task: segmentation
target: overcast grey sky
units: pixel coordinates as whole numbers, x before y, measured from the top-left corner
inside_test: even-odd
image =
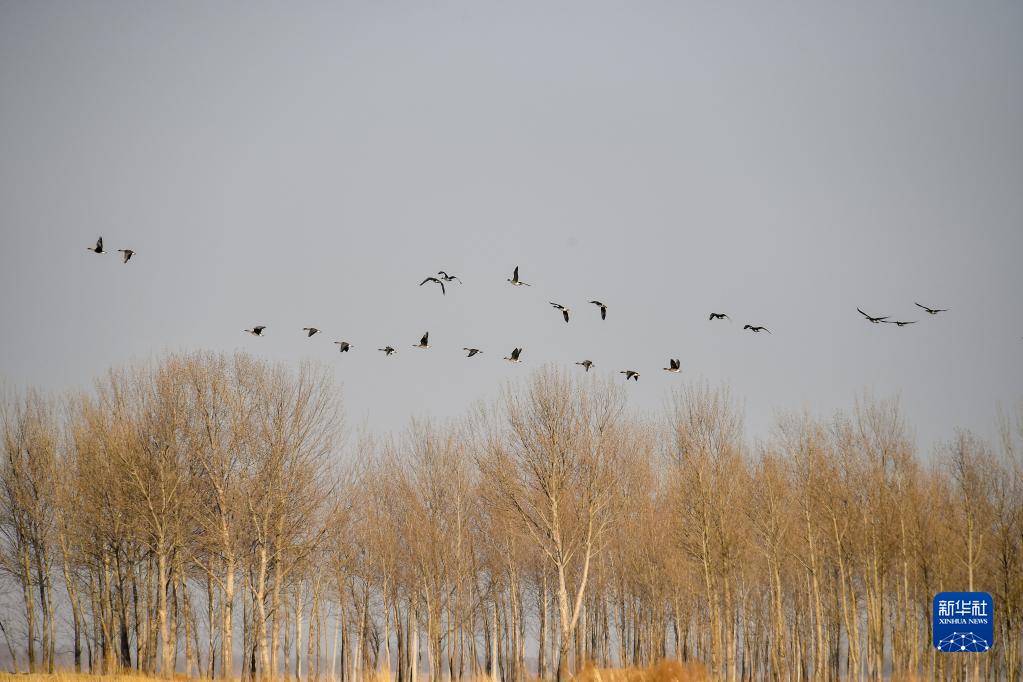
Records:
[[[1023,396],[1023,3],[927,2],[786,3],[576,2],[355,3],[0,2],[0,376],[10,384],[58,390],[84,387],[107,367],[173,350],[244,349],[273,360],[317,359],[335,367],[350,417],[379,431],[403,427],[411,416],[460,416],[474,400],[493,398],[502,382],[542,365],[592,358],[603,372],[637,368],[644,376],[628,388],[633,408],[660,409],[671,387],[685,381],[727,382],[746,408],[748,434],[765,436],[776,410],[848,408],[865,388],[882,397],[898,394],[924,449],[962,425],[990,435],[998,407],[1018,406]],[[445,296],[418,281],[442,268],[465,279]],[[108,249],[136,249],[130,264],[85,250],[101,234]],[[855,307],[920,323],[903,328],[866,323]],[[546,301],[559,301],[575,308],[568,326]],[[500,361],[514,346],[525,347],[522,366]],[[669,356],[682,358],[683,376],[662,373]],[[933,318],[913,306],[914,300],[951,311]],[[740,331],[745,322],[769,326],[772,336]],[[531,288],[506,284],[515,264]],[[269,326],[264,339],[241,333],[255,323]],[[410,348],[428,328],[434,349]],[[356,345],[346,356],[329,342],[341,337]],[[733,322],[707,322],[709,311],[728,312]],[[299,330],[311,324],[325,333],[307,341]],[[462,346],[482,347],[484,355],[465,360]],[[602,323],[591,297],[611,306]],[[374,350],[388,343],[400,349],[392,359]]]

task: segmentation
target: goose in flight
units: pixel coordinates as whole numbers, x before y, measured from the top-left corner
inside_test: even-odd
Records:
[[[748,329],[754,333],[758,333],[762,331],[766,331],[771,334],[770,330],[765,327],[761,326],[757,326],[746,324],[743,329]]]
[[[118,252],[122,254],[123,259],[123,263],[127,263],[131,259],[135,252],[130,249],[119,249]]]
[[[303,328],[303,331],[307,332],[307,338],[311,337],[320,331],[318,328],[312,327],[305,327],[307,328]]]
[[[523,349],[521,348],[514,348],[510,356],[503,358],[510,362],[517,363],[521,363],[520,356]]]
[[[519,279],[519,268],[520,267],[516,266],[513,272],[513,277],[506,280],[514,286],[531,286],[531,285]]]
[[[459,277],[449,274],[444,271],[440,271],[436,274],[440,275],[441,279],[446,282],[457,281],[461,284],[462,283]]]
[[[379,348],[378,350],[385,353],[385,356],[389,356],[396,353],[396,349],[388,345],[383,348]]]
[[[595,305],[599,307],[602,321],[606,319],[607,306],[601,302],[596,300],[592,300],[588,302]]]
[[[728,315],[723,313],[715,313],[713,312],[709,314],[708,320],[712,321],[716,319],[730,319]]]
[[[242,330],[249,333],[255,336],[262,336],[263,333],[266,327],[265,325],[258,325],[250,329]]]
[[[87,251],[88,250],[92,251],[97,254],[101,254],[105,253],[103,246],[103,238],[99,237],[94,247],[87,247]]]
[[[667,371],[673,373],[680,373],[680,359],[669,359],[669,367],[665,368],[661,368]]]
[[[626,381],[633,378],[637,383],[640,376],[640,373],[632,370],[625,370],[618,372],[626,375]]]
[[[352,347],[350,343],[342,340],[343,341],[334,341],[334,345],[335,344],[339,346],[339,352],[343,353],[348,352]]]
[[[584,367],[585,371],[588,372],[590,368],[596,366],[593,362],[587,359],[586,360],[579,362],[574,363]]]
[[[946,312],[948,309],[933,309],[923,305],[916,302],[915,301],[915,305],[926,311],[928,314],[935,315],[941,312]]]
[[[916,323],[918,321],[902,321],[888,320],[884,320],[885,323],[895,324],[900,327]]]
[[[474,348],[470,348],[466,347],[462,349],[468,353],[466,357],[473,357],[473,356],[482,352],[481,350]]]
[[[426,282],[432,282],[436,283],[440,285],[442,291],[442,295],[446,295],[445,287],[444,282],[439,279],[435,277],[427,277],[421,282],[419,286],[423,286]]]
[[[549,302],[553,307],[561,311],[565,322],[568,323],[569,321],[570,309],[566,307],[561,304],[553,302]]]
[[[883,321],[887,320],[888,316],[873,317],[869,315],[857,307],[858,312],[860,312],[866,319],[872,323],[877,324]]]
[[[429,332],[427,331],[422,337],[419,343],[414,345],[413,347],[424,349],[430,348],[428,341]]]

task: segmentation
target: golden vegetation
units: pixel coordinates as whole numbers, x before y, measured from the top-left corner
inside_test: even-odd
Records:
[[[641,668],[637,667],[621,668],[596,668],[592,662],[587,663],[583,668],[573,679],[577,682],[700,682],[710,679],[703,665],[691,662],[687,663],[682,663],[676,660],[664,660],[652,666]]]
[[[546,368],[453,425],[415,421],[400,438],[347,440],[338,393],[323,368],[284,369],[246,355],[169,355],[155,365],[112,371],[90,391],[57,402],[32,392],[0,401],[0,595],[0,656],[15,670],[52,671],[62,666],[98,673],[131,670],[151,675],[393,682],[554,679],[611,682],[725,679],[1019,678],[1023,604],[1023,420],[1005,420],[997,447],[959,431],[934,454],[919,454],[897,403],[863,399],[852,412],[824,420],[801,414],[780,417],[768,438],[751,444],[743,435],[742,415],[726,390],[686,385],[659,416],[628,413],[621,384]],[[929,644],[930,601],[938,590],[991,591],[996,603],[996,646],[984,655],[937,656]]]

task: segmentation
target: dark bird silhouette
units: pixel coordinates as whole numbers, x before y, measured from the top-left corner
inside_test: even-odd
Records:
[[[606,319],[607,306],[601,302],[596,300],[592,300],[588,302],[595,305],[599,307],[602,321]]]
[[[303,328],[303,331],[307,332],[307,338],[311,337],[320,331],[320,330],[314,327],[305,327],[307,328]]]
[[[122,254],[123,259],[123,263],[127,263],[131,259],[135,252],[130,249],[121,249],[117,250]]]
[[[260,325],[252,327],[254,328],[243,330],[255,336],[262,336],[263,333],[266,327],[265,325]]]
[[[904,321],[884,320],[885,323],[894,324],[900,327],[916,323],[918,321]]]
[[[595,367],[595,364],[591,361],[587,359],[581,362],[576,362],[575,364],[585,367],[584,368],[587,373],[591,367]]]
[[[632,370],[626,370],[618,372],[626,375],[626,381],[633,378],[637,383],[640,376],[640,373]]]
[[[553,307],[561,311],[565,322],[568,323],[569,321],[570,309],[566,307],[561,304],[553,302],[549,302]]]
[[[442,295],[446,295],[446,292],[444,282],[439,279],[435,277],[427,277],[421,282],[419,286],[423,286],[426,282],[432,282],[436,283],[440,285],[442,291]]]
[[[948,309],[933,309],[923,305],[915,302],[915,305],[921,308],[931,315],[935,315],[941,312],[946,312]]]
[[[888,316],[873,317],[869,315],[857,307],[858,312],[860,312],[866,319],[872,323],[877,324],[883,321],[887,320]]]
[[[747,329],[755,333],[758,333],[762,331],[766,331],[771,334],[770,330],[765,327],[761,326],[757,326],[746,324],[743,329]]]
[[[105,253],[103,246],[103,238],[99,237],[94,247],[87,247],[87,251],[88,250],[92,251],[97,254],[101,254]]]
[[[468,347],[462,349],[468,352],[467,357],[473,357],[473,356],[482,352],[481,350],[474,348],[466,348]]]
[[[413,348],[414,347],[418,348],[425,349],[430,347],[428,340],[429,332],[427,331],[422,337],[419,344],[414,344]]]
[[[666,371],[674,373],[680,373],[680,359],[669,359],[669,367],[663,369]]]
[[[353,346],[349,342],[345,341],[336,341],[333,343],[339,346],[339,352],[348,352]]]
[[[514,286],[531,286],[531,285],[519,279],[519,268],[520,267],[516,266],[513,272],[513,277],[506,280]]]
[[[462,283],[459,277],[449,274],[444,271],[440,271],[436,273],[442,277],[440,278],[446,282],[457,281],[461,284]]]
[[[509,362],[520,363],[520,355],[523,349],[521,348],[514,348],[510,356],[503,358]]]
[[[385,353],[385,356],[389,356],[397,352],[396,349],[388,345],[383,348],[379,348],[378,350]]]
[[[715,313],[711,312],[707,320],[724,319],[730,319],[728,315],[723,313]]]

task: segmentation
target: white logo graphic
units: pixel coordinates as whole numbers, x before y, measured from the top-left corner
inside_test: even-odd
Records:
[[[938,651],[949,652],[986,652],[989,648],[989,642],[983,638],[977,637],[973,632],[961,633],[956,632],[940,640],[938,647]]]

